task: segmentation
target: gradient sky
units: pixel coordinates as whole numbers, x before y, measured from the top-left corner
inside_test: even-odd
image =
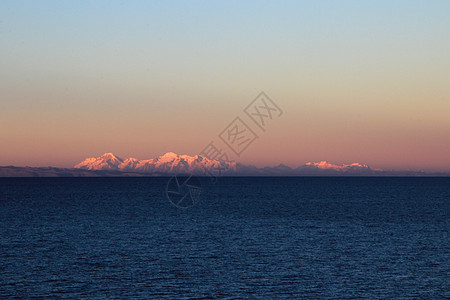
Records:
[[[71,167],[85,158],[112,152],[122,157],[152,158],[170,151],[182,154],[196,154],[222,131],[235,116],[244,116],[242,110],[261,91],[265,91],[284,111],[283,116],[273,121],[265,132],[239,158],[230,154],[230,158],[259,166],[283,163],[294,167],[309,161],[327,160],[334,163],[362,162],[377,168],[450,171],[450,1],[148,1],[0,1],[0,165]]]

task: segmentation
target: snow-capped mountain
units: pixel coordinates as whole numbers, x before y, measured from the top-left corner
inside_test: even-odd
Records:
[[[125,162],[120,158],[111,153],[106,153],[101,156],[96,158],[88,158],[79,164],[76,165],[75,168],[90,170],[116,170],[120,169],[119,166]]]
[[[305,164],[305,167],[309,167],[321,169],[326,170],[335,170],[346,171],[350,169],[370,169],[369,165],[357,163],[347,164],[338,165],[332,164],[326,161],[322,161],[317,163],[315,162],[309,162]]]
[[[296,174],[321,175],[376,175],[381,172],[384,170],[378,169],[374,169],[370,167],[366,164],[357,163],[345,164],[338,165],[330,163],[326,161],[321,161],[319,162],[309,162],[295,169],[294,172]]]
[[[236,171],[236,163],[209,159],[200,155],[191,156],[187,155],[179,155],[172,152],[167,153],[154,159],[139,160],[135,158],[129,158],[123,159],[111,153],[106,153],[98,158],[87,158],[82,162],[74,166],[73,168],[89,170],[111,170],[130,171],[146,173],[183,173],[204,174],[208,172],[216,172],[219,170],[224,173],[230,173]]]
[[[126,172],[152,173],[173,174],[187,173],[194,174],[218,174],[219,170],[221,174],[230,175],[332,175],[371,175],[383,170],[369,168],[369,165],[357,163],[337,165],[326,161],[316,162],[309,162],[295,169],[282,164],[272,167],[256,168],[258,167],[232,162],[228,162],[210,159],[200,155],[191,156],[187,155],[179,155],[172,152],[169,152],[156,158],[141,160],[134,158],[129,158],[123,159],[111,153],[106,153],[99,157],[88,158],[75,166],[76,169],[91,170],[121,171]]]

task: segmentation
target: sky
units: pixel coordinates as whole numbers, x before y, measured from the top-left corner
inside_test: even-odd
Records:
[[[45,1],[0,1],[0,165],[70,167],[86,158],[111,152],[121,157],[152,158],[170,151],[180,154],[196,155],[211,141],[228,154],[230,159],[259,166],[284,164],[295,167],[311,161],[327,160],[333,163],[365,163],[375,168],[444,171],[450,170],[450,1],[410,1]],[[237,157],[218,136],[238,116],[259,136],[256,140]],[[282,109],[283,114],[270,120],[263,132],[243,111],[262,90]]]

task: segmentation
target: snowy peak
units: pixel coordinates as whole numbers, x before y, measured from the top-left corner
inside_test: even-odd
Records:
[[[126,159],[122,161],[123,162],[118,165],[118,169],[125,170],[132,170],[138,165],[139,161],[138,159],[134,158],[126,158]]]
[[[120,163],[124,161],[120,158],[111,153],[104,153],[100,158],[105,161],[107,161],[113,163]]]
[[[93,158],[95,157],[85,159],[84,161],[80,163],[73,167],[80,169],[93,170],[118,170],[121,163],[123,163],[123,160],[111,153],[106,153],[101,156],[96,158]]]
[[[174,158],[178,158],[176,157],[180,156],[172,152],[168,152],[163,155],[159,157],[161,158],[165,158],[169,159]]]

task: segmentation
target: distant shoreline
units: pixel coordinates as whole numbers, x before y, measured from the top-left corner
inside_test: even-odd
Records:
[[[114,170],[88,170],[72,168],[40,167],[27,167],[5,166],[0,166],[0,178],[23,178],[46,177],[64,177],[68,178],[73,177],[170,177],[176,175],[190,175],[185,173],[137,172]],[[450,173],[440,172],[406,171],[375,171],[368,174],[343,173],[335,170],[315,170],[309,171],[307,170],[283,174],[278,173],[276,174],[266,170],[257,169],[255,173],[242,173],[226,174],[216,177],[450,177]],[[207,174],[196,173],[192,174],[199,177],[211,177]]]

